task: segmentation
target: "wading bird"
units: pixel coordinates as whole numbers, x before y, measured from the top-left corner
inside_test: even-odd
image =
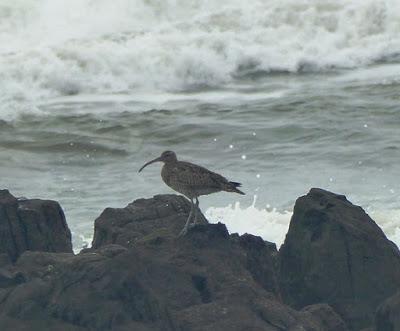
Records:
[[[226,178],[205,168],[198,165],[183,161],[178,161],[176,154],[172,151],[165,151],[158,157],[148,162],[141,167],[139,171],[140,172],[147,166],[156,162],[163,162],[164,164],[161,171],[161,177],[166,184],[174,190],[186,196],[191,201],[191,207],[189,215],[185,225],[179,235],[183,235],[187,232],[190,222],[194,212],[194,218],[193,225],[197,223],[199,204],[198,197],[202,195],[207,195],[213,193],[222,191],[238,193],[244,195],[244,193],[237,188],[241,186],[240,183],[228,181]]]

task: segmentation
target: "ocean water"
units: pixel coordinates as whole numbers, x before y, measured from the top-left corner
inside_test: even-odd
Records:
[[[168,149],[176,151],[179,158],[200,164],[242,183],[246,196],[222,193],[200,198],[201,208],[212,221],[224,221],[232,232],[257,234],[280,245],[284,240],[295,200],[314,186],[344,194],[354,203],[361,205],[380,225],[390,239],[400,245],[399,157],[400,153],[400,2],[396,0],[219,0],[113,0],[2,0],[0,6],[0,187],[9,189],[14,195],[59,200],[65,211],[76,251],[91,242],[93,222],[105,207],[122,207],[135,199],[172,191],[160,181],[160,164],[149,167],[140,174],[136,173],[141,165]]]

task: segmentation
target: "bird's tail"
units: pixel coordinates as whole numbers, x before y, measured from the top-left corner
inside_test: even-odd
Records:
[[[237,187],[241,187],[242,184],[237,182],[229,182],[229,184],[227,188],[228,193],[229,192],[233,192],[243,195],[245,195],[245,193],[239,190]]]

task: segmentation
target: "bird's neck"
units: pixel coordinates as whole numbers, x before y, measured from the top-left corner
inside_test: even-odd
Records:
[[[178,161],[177,159],[173,160],[168,160],[167,163],[166,161],[164,165],[167,166],[171,166],[175,165]]]

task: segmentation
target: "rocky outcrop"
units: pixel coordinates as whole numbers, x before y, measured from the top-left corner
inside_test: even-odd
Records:
[[[119,244],[123,246],[130,247],[134,245],[138,241],[152,237],[174,238],[182,229],[188,216],[190,209],[190,203],[184,197],[175,195],[157,195],[151,199],[138,199],[124,208],[107,208],[103,212],[95,221],[94,240],[93,238],[92,248],[98,248],[107,244]],[[199,223],[204,224],[209,223],[200,212],[199,217]]]
[[[323,330],[347,330],[347,327],[345,323],[333,309],[327,304],[316,304],[304,307],[301,311],[305,316],[309,316],[310,320],[317,319],[322,327]]]
[[[400,291],[399,291],[380,305],[377,311],[375,319],[375,331],[396,331],[400,330]]]
[[[279,252],[280,262],[280,282],[282,294],[285,302],[298,309],[308,305],[323,302],[330,304],[347,322],[351,329],[358,330],[372,325],[375,311],[380,303],[394,293],[400,288],[400,255],[398,247],[387,239],[383,232],[377,225],[360,207],[352,205],[344,196],[335,194],[319,189],[313,189],[306,195],[297,200],[287,236],[284,243]]]
[[[174,196],[158,196],[152,199],[139,200],[123,209],[107,209],[97,221],[93,248],[85,250],[79,254],[37,252],[25,251],[15,263],[2,268],[0,274],[0,330],[118,330],[165,330],[194,331],[210,330],[315,331],[347,331],[347,326],[330,306],[322,304],[308,306],[298,311],[284,304],[281,300],[277,269],[277,251],[274,245],[252,235],[230,235],[223,224],[208,224],[204,221],[189,230],[185,237],[176,237],[186,220],[189,204],[183,198]]]
[[[18,199],[11,195],[8,190],[0,190],[0,265],[10,261],[14,262],[24,251],[72,252],[71,238],[71,234],[67,226],[63,211],[57,202],[48,200],[30,199]]]
[[[185,222],[190,208],[189,202],[182,197],[174,195],[160,195],[150,199],[138,199],[124,208],[107,208],[95,222],[95,234],[92,247],[75,256],[71,249],[70,233],[59,205],[51,201],[16,199],[7,191],[0,191],[0,255],[0,330],[34,330],[81,331],[86,330],[201,331],[205,330],[316,331],[346,331],[350,330],[390,331],[399,330],[399,313],[400,267],[400,255],[398,249],[360,207],[354,206],[342,196],[318,189],[312,189],[309,194],[298,199],[285,242],[278,253],[275,245],[251,234],[229,234],[224,224],[209,224],[202,214],[198,225],[192,227],[184,237],[177,237]]]

